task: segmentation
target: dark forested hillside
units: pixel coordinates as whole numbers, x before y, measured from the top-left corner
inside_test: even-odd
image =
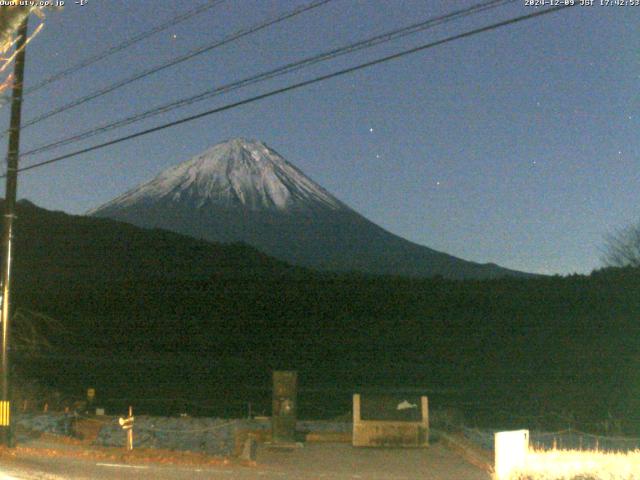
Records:
[[[217,407],[216,414],[238,411],[234,406],[266,396],[259,388],[267,385],[271,368],[297,368],[302,387],[331,386],[338,394],[301,398],[303,414],[332,414],[348,407],[348,397],[354,387],[389,386],[454,392],[434,395],[432,406],[453,406],[463,411],[469,422],[533,426],[533,422],[568,422],[596,429],[608,419],[620,419],[628,431],[640,425],[640,273],[636,270],[607,270],[584,276],[474,281],[423,280],[343,274],[323,274],[289,266],[242,245],[217,245],[162,231],[149,231],[104,219],[69,216],[22,203],[16,227],[15,307],[45,313],[61,321],[65,327],[51,336],[53,350],[34,355],[16,352],[18,369],[70,393],[81,393],[89,384],[109,398],[191,398]]]

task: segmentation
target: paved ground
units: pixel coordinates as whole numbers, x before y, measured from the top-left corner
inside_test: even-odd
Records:
[[[224,465],[217,467],[197,466],[176,466],[148,464],[125,464],[115,461],[101,461],[78,458],[46,457],[35,455],[19,455],[14,458],[0,457],[0,480],[40,480],[85,479],[108,480],[125,479],[192,480],[209,479],[246,480],[253,479],[278,480],[308,479],[345,480],[349,479],[384,480],[418,479],[423,480],[490,480],[489,475],[466,462],[440,444],[435,444],[427,449],[355,449],[347,444],[308,444],[301,448],[290,451],[272,450],[260,447],[256,466]]]
[[[353,479],[388,480],[412,479],[431,480],[488,480],[490,476],[466,462],[449,450],[437,443],[426,449],[357,449],[348,444],[309,444],[300,450],[289,452],[263,450],[258,453],[258,464],[275,472],[285,472],[285,479],[319,479],[340,480]]]

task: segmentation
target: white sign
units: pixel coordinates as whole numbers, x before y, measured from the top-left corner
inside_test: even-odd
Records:
[[[522,470],[525,466],[527,453],[529,446],[529,430],[519,430],[517,431],[497,432],[494,437],[495,443],[495,473],[498,480],[505,480],[511,478],[512,473]]]

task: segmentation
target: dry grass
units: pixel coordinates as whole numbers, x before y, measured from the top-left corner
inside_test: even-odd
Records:
[[[512,477],[522,480],[640,480],[640,450],[624,453],[605,452],[601,451],[555,450],[548,451],[536,450],[530,450],[527,455],[525,470]]]
[[[80,442],[53,436],[44,436],[43,439],[47,442],[33,447],[29,443],[9,449],[4,445],[0,446],[0,459],[7,460],[25,458],[58,458],[81,459],[96,461],[111,461],[132,464],[150,463],[157,464],[199,466],[224,466],[231,465],[232,461],[226,458],[210,456],[206,454],[197,452],[163,450],[159,449],[148,449],[138,448],[128,453],[124,448],[90,446],[84,445]],[[233,461],[235,465],[253,466],[253,462]]]

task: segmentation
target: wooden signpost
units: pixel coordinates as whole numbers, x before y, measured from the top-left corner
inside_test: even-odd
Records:
[[[132,452],[133,448],[133,433],[134,419],[133,415],[132,406],[129,406],[129,416],[126,418],[122,417],[119,419],[119,423],[123,430],[127,431],[127,450]]]

